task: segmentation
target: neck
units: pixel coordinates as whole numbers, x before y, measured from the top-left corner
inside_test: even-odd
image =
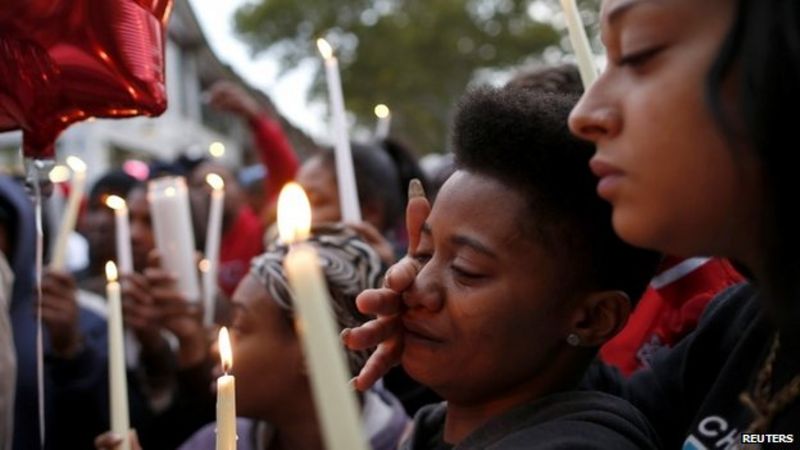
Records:
[[[312,398],[309,390],[305,389],[301,394],[284,402],[277,402],[282,405],[276,414],[265,414],[261,419],[272,425],[275,430],[273,442],[268,448],[275,449],[312,450],[325,450],[320,426],[318,422]]]
[[[444,441],[456,445],[490,420],[520,406],[531,403],[540,398],[553,393],[573,389],[584,372],[583,366],[569,369],[562,365],[562,370],[556,368],[557,364],[547,369],[547,373],[532,377],[530,381],[516,385],[504,391],[492,393],[482,400],[474,401],[452,401],[448,399],[444,431]],[[564,378],[563,374],[578,374]],[[574,365],[565,362],[569,367]]]

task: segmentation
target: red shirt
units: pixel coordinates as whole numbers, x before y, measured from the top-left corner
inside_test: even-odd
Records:
[[[699,319],[709,301],[724,289],[744,280],[726,260],[717,258],[696,258],[682,259],[668,256],[662,264],[657,275],[653,278],[623,330],[601,348],[600,355],[604,362],[618,367],[626,376],[639,368],[647,366],[653,353],[660,348],[673,346],[696,327]]]
[[[265,191],[266,206],[276,199],[283,185],[294,179],[295,175],[299,168],[299,161],[278,122],[267,117],[258,117],[250,120],[250,125],[257,147],[259,158],[267,170],[264,187]]]
[[[240,210],[233,225],[222,235],[220,245],[218,282],[220,288],[226,295],[231,296],[240,281],[248,272],[251,259],[264,252],[264,245],[263,241],[264,229],[263,224],[248,206],[243,206]]]

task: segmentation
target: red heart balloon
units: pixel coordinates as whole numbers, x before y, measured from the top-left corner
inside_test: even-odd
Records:
[[[0,130],[21,128],[23,132],[23,153],[28,158],[49,159],[54,157],[54,142],[58,135],[72,123],[92,117],[127,117],[139,115],[158,115],[166,109],[166,93],[164,81],[164,46],[166,23],[172,8],[172,0],[5,0],[0,16]]]

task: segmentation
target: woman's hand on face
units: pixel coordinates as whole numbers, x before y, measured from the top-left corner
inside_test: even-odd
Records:
[[[370,357],[361,371],[352,381],[355,388],[364,391],[370,387],[394,366],[399,363],[403,351],[402,328],[400,314],[403,310],[402,293],[411,286],[421,266],[419,262],[411,256],[407,256],[390,268],[385,275],[384,288],[365,290],[356,299],[357,308],[365,314],[378,316],[373,320],[369,321],[359,327],[343,330],[341,337],[346,346],[354,350],[360,350],[377,346],[376,350]],[[422,227],[430,212],[431,207],[422,190],[419,182],[415,180],[409,188],[409,200],[406,213],[406,220],[409,237],[409,255],[414,255],[420,241]]]
[[[98,450],[116,450],[123,440],[121,436],[113,432],[109,431],[97,437],[94,442],[95,448]],[[137,434],[135,430],[131,428],[129,435],[130,450],[142,450],[140,443],[139,443]]]

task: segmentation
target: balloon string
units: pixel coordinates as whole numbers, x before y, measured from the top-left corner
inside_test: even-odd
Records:
[[[44,449],[45,441],[45,412],[44,389],[44,362],[43,339],[42,310],[42,282],[43,260],[43,244],[42,209],[42,195],[39,176],[43,173],[39,170],[35,170],[33,176],[33,184],[35,196],[36,256],[36,263],[37,309],[37,326],[36,341],[37,363],[38,403],[40,444],[42,450]]]

